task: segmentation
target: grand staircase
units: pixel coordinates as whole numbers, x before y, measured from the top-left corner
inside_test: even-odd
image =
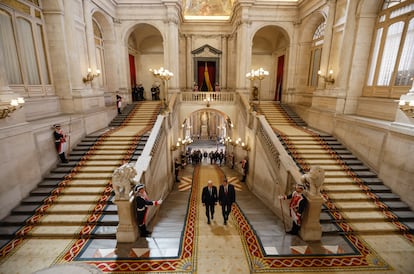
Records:
[[[66,164],[60,164],[46,176],[30,194],[7,217],[0,221],[0,245],[2,249],[13,239],[77,239],[81,238],[114,239],[118,222],[117,210],[113,202],[111,179],[114,170],[124,163],[137,161],[147,141],[151,129],[160,110],[160,104],[156,102],[137,103],[129,105],[110,123],[109,127],[85,137],[71,152],[69,156],[70,161]]]
[[[381,234],[400,233],[412,239],[414,224],[414,214],[406,203],[402,202],[400,197],[391,191],[374,172],[355,156],[333,136],[315,131],[307,127],[305,122],[287,106],[272,102],[261,102],[259,112],[264,115],[277,136],[302,172],[308,172],[311,166],[318,165],[325,169],[325,181],[321,191],[325,201],[321,215],[321,222],[324,234],[337,233]]]

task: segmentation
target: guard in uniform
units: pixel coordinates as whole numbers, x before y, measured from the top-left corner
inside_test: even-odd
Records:
[[[148,210],[148,206],[153,206],[153,205],[157,206],[162,204],[162,200],[154,201],[149,200],[147,195],[145,191],[145,188],[143,184],[137,184],[134,189],[135,193],[135,197],[137,214],[137,219],[138,225],[140,232],[141,237],[146,237],[151,235],[151,232],[147,230],[146,225],[146,218]]]

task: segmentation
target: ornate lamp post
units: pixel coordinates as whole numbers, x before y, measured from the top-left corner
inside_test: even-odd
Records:
[[[161,67],[158,69],[150,69],[150,73],[151,71],[155,77],[161,79],[164,85],[164,90],[162,98],[164,107],[164,111],[167,111],[168,109],[167,98],[168,100],[168,81],[171,80],[169,79],[175,75],[167,69]]]
[[[259,80],[258,97],[259,105],[260,103],[261,85],[261,81],[270,74],[269,73],[269,72],[260,67],[259,69],[255,70],[252,69],[250,73],[249,71],[246,75],[246,79],[247,78],[252,82],[256,80]]]

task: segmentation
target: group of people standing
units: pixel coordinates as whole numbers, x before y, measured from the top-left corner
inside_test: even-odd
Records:
[[[212,179],[208,181],[207,186],[204,187],[202,191],[202,202],[206,210],[207,224],[210,224],[214,218],[215,208],[218,202],[221,207],[223,219],[224,221],[224,225],[227,225],[228,218],[231,212],[232,206],[236,199],[235,189],[233,185],[227,182],[227,178],[224,178],[222,183],[219,188],[219,190],[217,193],[217,187],[213,185]]]
[[[136,86],[132,88],[132,100],[135,101],[140,101],[145,100],[144,93],[144,88],[142,84],[143,83],[138,83],[140,84],[134,85]]]

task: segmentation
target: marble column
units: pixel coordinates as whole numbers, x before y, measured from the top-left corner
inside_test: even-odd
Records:
[[[322,235],[322,229],[320,223],[320,213],[322,208],[323,200],[320,195],[311,195],[310,193],[306,193],[305,195],[308,202],[305,210],[302,217],[302,223],[301,228],[299,232],[300,237],[305,241],[317,241],[321,239]]]

